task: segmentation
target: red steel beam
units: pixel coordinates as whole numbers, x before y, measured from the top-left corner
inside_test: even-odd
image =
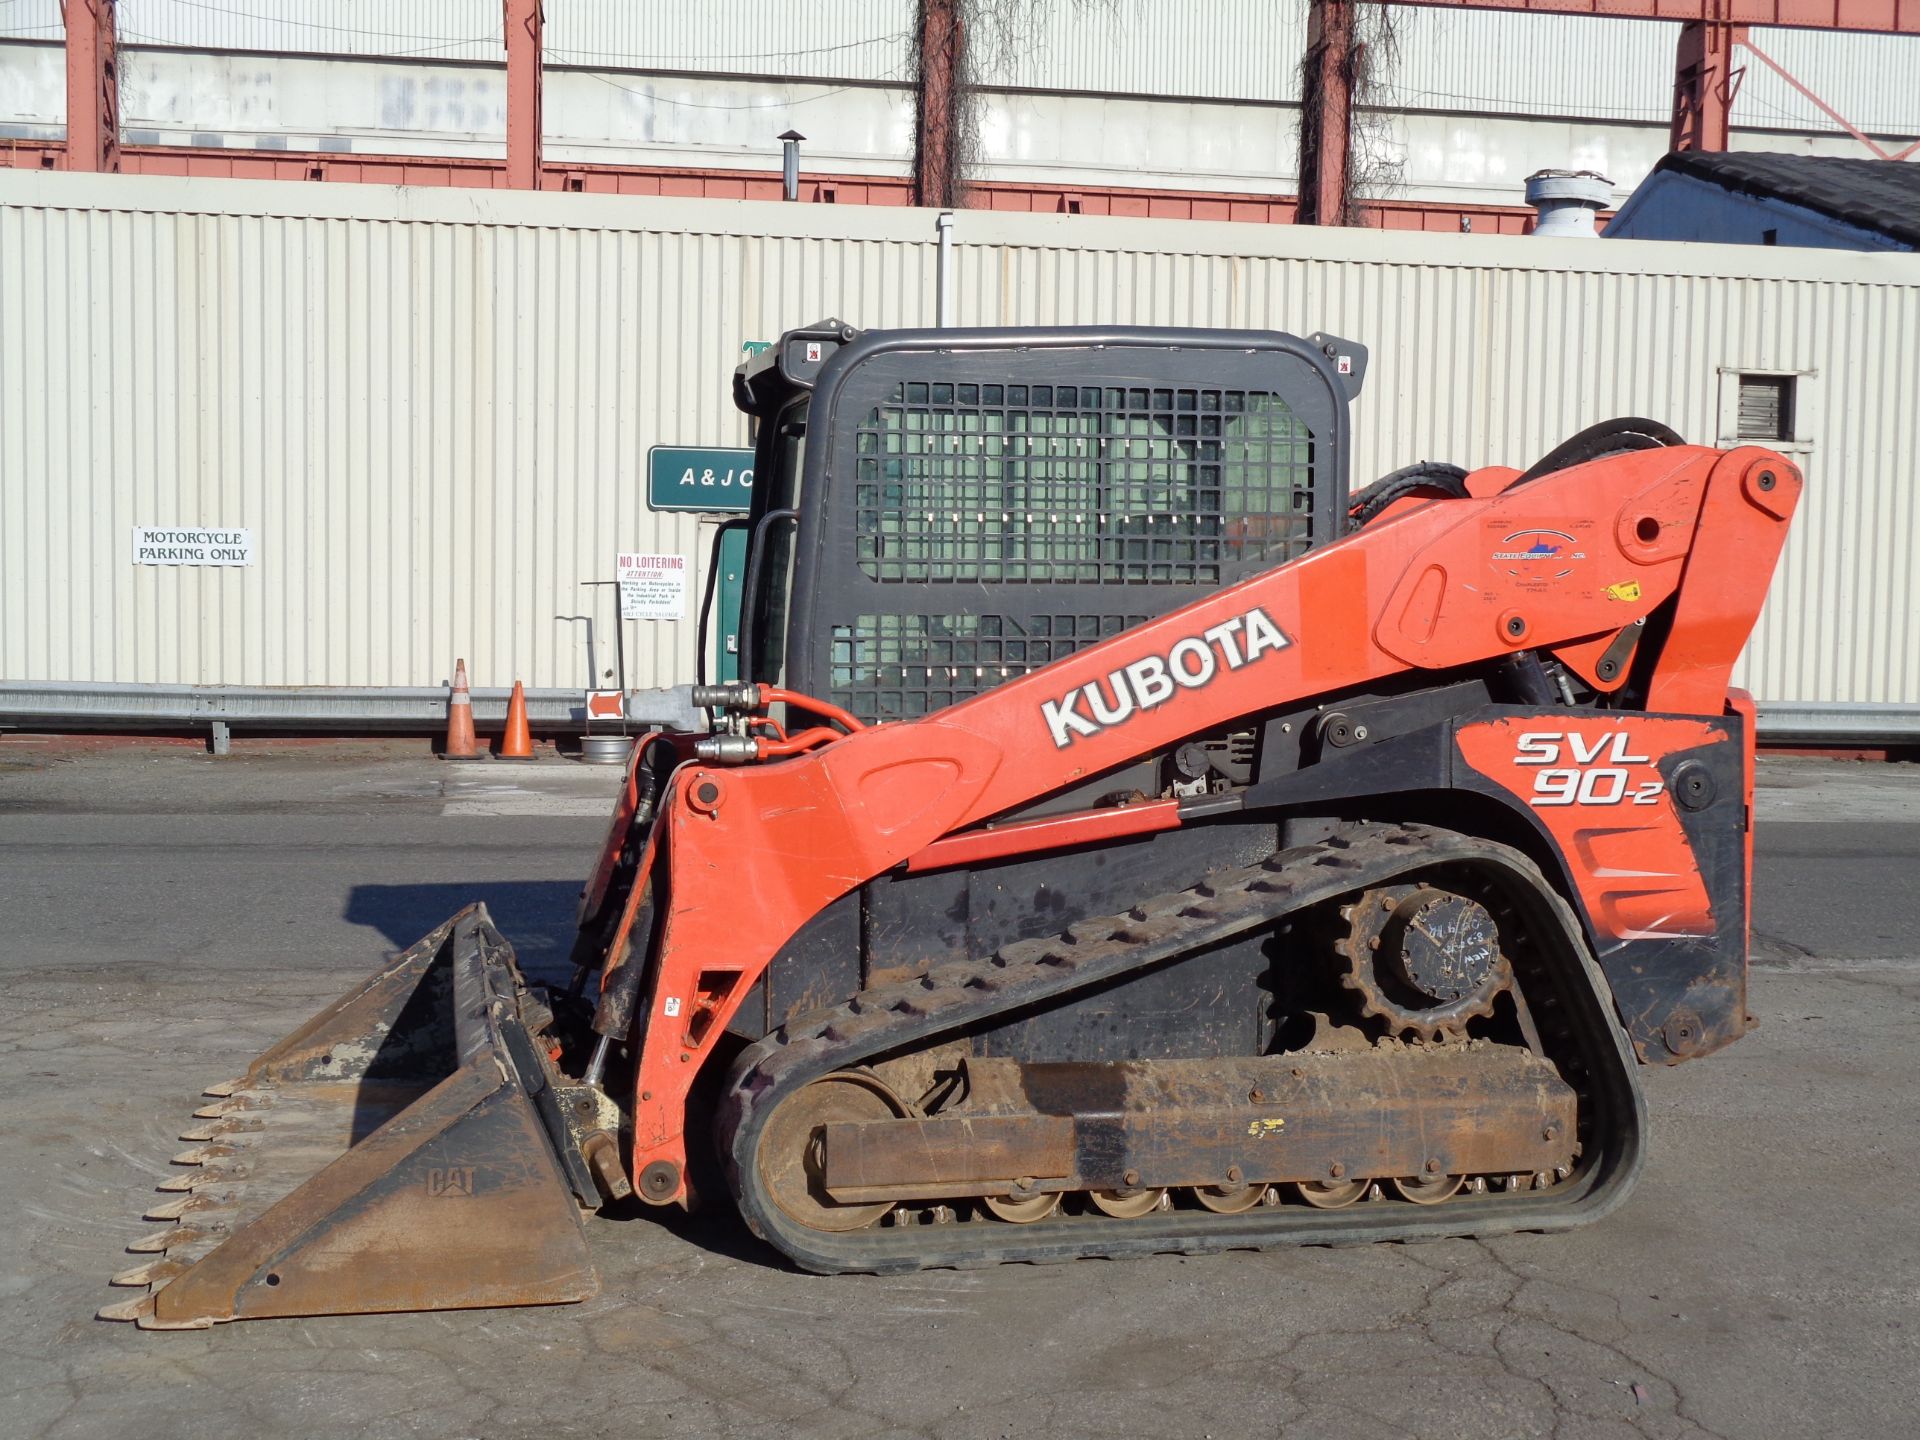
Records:
[[[542,63],[543,17],[541,0],[503,0],[505,40],[507,55],[507,153],[506,176],[509,187],[519,189],[539,189],[542,158]]]
[[[1920,0],[1392,0],[1397,3],[1443,8],[1518,11],[1535,13],[1692,22],[1703,21],[1752,26],[1920,35]]]
[[[961,100],[957,87],[966,36],[960,0],[920,0],[920,28],[914,164],[916,204],[931,207],[956,207],[964,203],[955,162]]]
[[[1708,22],[1685,22],[1678,43],[1669,150],[1723,152],[1729,149],[1732,104],[1745,68],[1735,63],[1735,49],[1746,41],[1746,27]]]
[[[1300,223],[1339,225],[1351,224],[1349,184],[1355,31],[1354,0],[1309,0],[1307,46],[1302,72],[1299,162]]]
[[[67,136],[66,169],[107,173],[119,169],[120,145],[115,0],[65,0],[62,6],[66,30]]]

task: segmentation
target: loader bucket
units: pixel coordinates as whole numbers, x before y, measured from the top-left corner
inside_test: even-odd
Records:
[[[544,1064],[522,1015],[523,989],[511,951],[480,904],[463,910],[254,1061],[242,1078],[214,1088],[185,1137],[197,1147],[173,1158],[182,1169],[146,1217],[172,1224],[128,1248],[153,1258],[112,1280],[145,1292],[99,1313],[152,1328],[198,1328],[238,1319],[576,1302],[597,1292],[574,1188],[550,1138],[553,1098]]]

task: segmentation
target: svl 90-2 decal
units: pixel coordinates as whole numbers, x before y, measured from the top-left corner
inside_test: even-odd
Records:
[[[1651,765],[1650,756],[1634,752],[1630,733],[1623,728],[1610,734],[1586,735],[1577,732],[1533,731],[1520,734],[1516,741],[1515,765],[1544,767],[1535,772],[1529,803],[1535,806],[1584,805],[1655,804],[1665,788],[1662,779],[1636,779],[1627,767]]]
[[[1508,717],[1462,724],[1454,736],[1462,758],[1472,769],[1527,808],[1560,849],[1603,951],[1610,941],[1712,935],[1716,926],[1699,863],[1658,766],[1668,758],[1724,739],[1724,731],[1698,719],[1569,711]]]

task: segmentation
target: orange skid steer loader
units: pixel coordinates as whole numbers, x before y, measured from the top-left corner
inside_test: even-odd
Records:
[[[1760,608],[1803,483],[1791,461],[1760,448],[1704,449],[1645,419],[1594,425],[1524,470],[1419,464],[1348,495],[1349,409],[1367,369],[1364,348],[1330,336],[1142,329],[862,332],[832,321],[792,332],[736,374],[736,400],[758,423],[739,678],[691,688],[711,726],[641,739],[580,907],[574,974],[532,985],[482,907],[467,908],[213,1092],[125,1285],[140,1292],[103,1313],[161,1329],[256,1317],[562,1302],[595,1292],[582,1217],[597,1206],[726,1204],[797,1266],[830,1273],[1561,1229],[1598,1218],[1622,1201],[1644,1157],[1636,1063],[1676,1063],[1718,1050],[1745,1031],[1754,706],[1728,679]]]

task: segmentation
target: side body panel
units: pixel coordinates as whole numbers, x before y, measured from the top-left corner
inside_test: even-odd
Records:
[[[1749,903],[1747,865],[1749,756],[1747,726],[1738,714],[1709,719],[1624,712],[1581,716],[1550,712],[1482,720],[1458,726],[1454,739],[1462,763],[1454,785],[1491,793],[1520,808],[1551,844],[1637,1054],[1647,1062],[1677,1062],[1711,1052],[1746,1031],[1746,944]]]

